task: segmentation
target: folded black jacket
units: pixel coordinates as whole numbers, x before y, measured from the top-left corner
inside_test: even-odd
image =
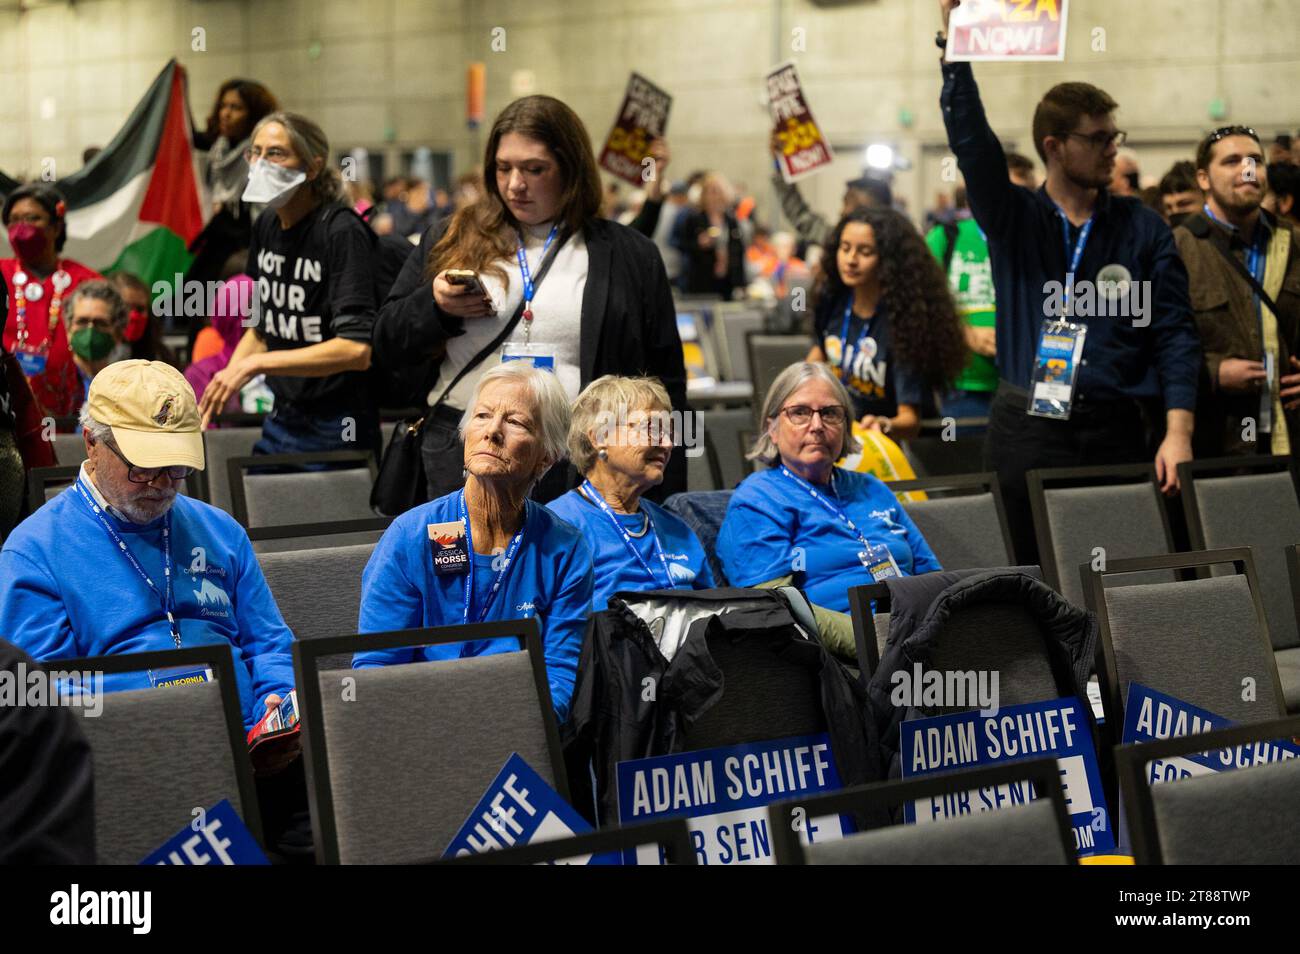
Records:
[[[815,674],[819,704],[839,774],[846,787],[879,779],[878,749],[862,689],[816,638],[799,627],[785,599],[775,591],[755,589],[716,589],[704,591],[671,590],[616,594],[607,610],[594,613],[589,619],[578,670],[569,721],[564,729],[565,755],[575,807],[587,817],[605,824],[617,823],[617,766],[620,762],[688,750],[687,736],[700,719],[721,701],[727,689],[725,676],[709,648],[720,640],[745,641]],[[728,613],[697,618],[685,632],[653,635],[649,626],[628,607],[628,601],[659,599],[702,611],[708,603],[728,603]],[[757,708],[778,706],[789,700],[745,699]],[[660,649],[660,640],[670,645],[681,641],[670,661]],[[737,744],[759,739],[735,738]]]
[[[910,672],[914,663],[927,665],[940,640],[949,617],[962,610],[985,603],[1013,603],[1023,606],[1037,622],[1059,697],[1076,696],[1083,700],[1085,712],[1092,714],[1085,695],[1099,631],[1095,614],[1070,603],[1025,568],[987,570],[940,571],[913,577],[890,578],[886,582],[890,595],[890,620],[888,641],[880,664],[869,683],[868,696],[881,749],[881,758],[891,777],[898,774],[899,729],[903,722],[932,714],[910,706],[897,707],[891,702],[894,671]]]

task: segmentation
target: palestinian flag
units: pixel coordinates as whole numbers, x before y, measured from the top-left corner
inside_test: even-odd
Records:
[[[187,80],[184,68],[172,59],[160,73],[117,135],[87,166],[53,183],[66,198],[68,236],[63,254],[101,272],[127,271],[137,275],[150,287],[159,280],[172,282],[176,273],[184,273],[192,257],[186,249],[204,226],[206,204],[202,201],[187,98]],[[15,184],[4,176],[0,189],[6,192]],[[0,246],[9,257],[7,237],[0,233]]]

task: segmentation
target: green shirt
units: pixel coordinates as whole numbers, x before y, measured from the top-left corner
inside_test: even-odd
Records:
[[[958,221],[955,248],[948,270],[950,286],[963,320],[972,327],[995,327],[994,291],[987,243],[973,217]],[[990,392],[996,390],[998,379],[996,364],[993,359],[971,352],[965,368],[954,382],[954,387],[959,390]],[[941,264],[947,250],[947,239],[943,226],[937,225],[926,235],[926,243]]]

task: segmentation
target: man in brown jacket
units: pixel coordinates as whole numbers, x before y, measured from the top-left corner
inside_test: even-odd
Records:
[[[1260,207],[1267,185],[1263,151],[1254,129],[1231,125],[1212,132],[1198,147],[1196,161],[1198,183],[1206,193],[1205,207],[1174,230],[1175,240],[1188,271],[1190,295],[1205,359],[1199,391],[1194,448],[1196,458],[1238,454],[1295,454],[1300,443],[1300,284],[1300,234]],[[1256,292],[1244,273],[1249,270],[1276,306],[1275,313]]]

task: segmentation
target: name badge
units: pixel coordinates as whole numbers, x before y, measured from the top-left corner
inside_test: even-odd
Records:
[[[871,575],[875,583],[894,577],[901,577],[902,575],[888,547],[882,544],[869,547],[865,550],[858,553],[858,558]]]
[[[427,529],[435,572],[440,575],[458,575],[468,572],[470,560],[468,550],[464,520],[457,520],[443,523],[428,524]]]
[[[1031,386],[1030,415],[1068,421],[1071,413],[1074,389],[1087,330],[1085,324],[1046,319],[1041,327]]]
[[[31,377],[43,374],[46,368],[47,360],[46,355],[19,349],[14,354],[25,376]]]
[[[507,343],[502,347],[501,362],[520,361],[526,362],[537,368],[545,369],[554,372],[556,363],[554,346],[550,345],[516,341]]]
[[[149,670],[148,676],[153,687],[158,688],[211,682],[213,678],[212,670],[207,667],[186,668],[182,667],[159,670]]]

